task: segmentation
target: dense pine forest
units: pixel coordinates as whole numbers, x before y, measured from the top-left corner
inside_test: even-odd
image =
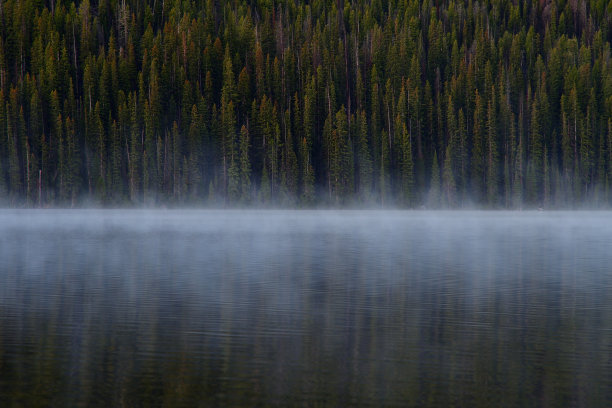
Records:
[[[568,208],[586,205],[609,206],[612,202],[612,63],[610,59],[612,3],[607,0],[486,0],[478,1],[364,0],[308,1],[284,0],[86,0],[82,1],[2,0],[0,4],[0,201],[8,206],[165,205],[400,206],[405,207]]]

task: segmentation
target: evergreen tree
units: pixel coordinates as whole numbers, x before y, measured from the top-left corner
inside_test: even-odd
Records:
[[[455,207],[457,198],[456,195],[456,186],[455,179],[453,173],[453,169],[452,156],[453,154],[450,143],[446,149],[442,177],[442,198],[445,205],[449,207]]]
[[[380,162],[379,180],[380,196],[381,204],[383,207],[388,200],[391,192],[389,168],[390,164],[389,153],[389,137],[386,131],[384,129],[380,135]]]
[[[497,140],[496,142],[497,134],[496,114],[493,100],[490,98],[487,111],[487,138],[486,142],[487,148],[486,152],[487,156],[487,176],[486,174],[487,181],[486,185],[487,201],[490,206],[496,206],[497,204],[499,191],[499,179],[498,174],[499,170],[498,159]]]
[[[8,127],[7,124],[7,119],[4,100],[4,93],[0,87],[0,204],[4,204],[4,202],[7,198],[8,189],[6,177],[6,170],[7,166],[6,159],[8,157],[7,150],[7,145],[6,141],[8,141],[7,132]]]
[[[433,162],[432,160],[431,180],[429,189],[428,200],[428,206],[432,208],[439,208],[440,204],[440,171],[437,156],[437,154],[434,150]]]
[[[105,135],[105,130],[100,115],[101,110],[99,102],[97,102],[95,108],[92,119],[92,131],[95,136],[95,158],[94,160],[97,165],[93,173],[95,176],[95,188],[98,193],[98,198],[104,203],[107,199],[107,154],[106,150],[107,146]],[[155,171],[153,166],[149,167],[149,171]],[[154,186],[149,186],[152,192],[154,190]]]
[[[141,165],[143,161],[141,154],[142,150],[142,132],[138,117],[138,111],[135,98],[131,93],[130,98],[131,119],[130,120],[130,134],[131,134],[129,150],[129,175],[130,199],[133,203],[137,203],[141,201]]]
[[[606,52],[610,49],[610,10],[596,2],[577,9],[571,4],[499,4],[486,0],[476,3],[402,1],[386,3],[351,0],[340,4],[257,2],[207,2],[201,7],[173,2],[135,3],[131,0],[93,4],[89,0],[76,3],[4,1],[0,10],[0,94],[0,195],[11,205],[78,205],[80,199],[110,205],[137,204],[160,205],[203,200],[208,196],[216,204],[258,196],[270,203],[315,204],[318,198],[342,205],[356,195],[361,202],[393,202],[409,207],[428,200],[435,154],[439,164],[441,197],[446,203],[454,180],[453,207],[471,201],[476,206],[578,206],[593,200],[612,205],[610,132],[612,73]],[[251,172],[245,179],[242,159],[248,156]],[[246,154],[243,145],[243,125],[248,135]],[[242,187],[247,177],[250,182],[249,195]]]
[[[469,164],[468,149],[467,126],[464,114],[463,109],[460,109],[458,114],[457,135],[457,142],[458,144],[457,149],[456,178],[458,193],[460,202],[462,203],[466,200],[468,193],[468,166]]]
[[[478,91],[476,91],[475,100],[475,105],[473,125],[473,133],[472,154],[471,159],[472,165],[471,176],[472,191],[475,200],[480,201],[483,196],[485,175],[485,146],[484,141],[485,137],[485,113],[482,99]]]
[[[66,180],[71,206],[74,206],[79,196],[80,192],[81,179],[80,172],[81,164],[80,157],[79,144],[77,138],[75,126],[75,122],[68,117],[65,124],[66,134],[66,158],[68,167],[67,172],[67,180]],[[35,174],[38,172],[34,171],[32,172]]]
[[[581,122],[580,143],[580,172],[581,178],[580,182],[581,186],[581,194],[586,198],[591,198],[594,161],[593,154],[593,134],[591,122],[591,110],[588,106],[586,116]]]
[[[198,197],[203,189],[202,184],[203,177],[202,174],[202,167],[203,157],[202,150],[204,127],[202,121],[202,117],[195,103],[192,107],[188,137],[188,155],[189,192],[192,199],[194,199]]]
[[[414,167],[412,153],[412,146],[411,137],[406,127],[405,122],[402,125],[401,139],[402,151],[401,163],[402,169],[401,178],[402,182],[403,200],[405,205],[412,205],[414,198]]]
[[[250,142],[248,129],[243,124],[240,134],[240,167],[241,201],[244,203],[249,203],[251,199],[251,165],[249,155]]]
[[[348,130],[347,115],[345,108],[342,105],[340,109],[336,114],[336,133],[338,154],[337,157],[337,164],[338,172],[337,177],[338,183],[336,187],[336,201],[338,202],[344,199],[349,199],[354,189],[353,181],[354,179],[354,165],[352,144]]]
[[[231,162],[228,171],[228,191],[227,195],[229,204],[235,204],[239,201],[241,194],[240,187],[241,189],[240,180],[240,173],[239,164],[237,163],[238,159],[230,158]]]
[[[9,185],[10,197],[12,204],[17,204],[20,200],[22,192],[22,184],[20,166],[18,148],[17,136],[11,126],[8,125],[7,139],[9,166]]]
[[[530,143],[530,160],[528,164],[527,187],[527,197],[530,202],[534,204],[540,204],[541,197],[540,196],[542,183],[543,167],[543,151],[541,129],[537,106],[534,102],[532,109],[531,120]]]
[[[368,128],[365,110],[362,110],[359,115],[358,152],[358,180],[359,184],[358,189],[361,198],[364,202],[368,202],[371,197],[373,177],[372,161],[367,137],[368,133]]]
[[[301,167],[302,187],[302,201],[306,204],[312,204],[315,198],[314,195],[315,190],[314,185],[315,177],[312,156],[313,137],[314,125],[315,103],[315,85],[313,77],[306,87],[306,92],[304,98],[303,121],[303,132],[304,136],[301,143],[300,151],[302,168]]]
[[[285,126],[282,154],[281,184],[282,196],[282,201],[288,204],[293,204],[297,196],[298,178],[298,168],[297,157],[294,150],[293,139],[290,125],[290,115],[288,109],[285,113]]]

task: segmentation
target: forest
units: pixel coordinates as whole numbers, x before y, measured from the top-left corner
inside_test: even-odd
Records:
[[[584,206],[609,207],[612,203],[612,0],[337,0],[333,1],[261,0],[3,0],[0,4],[0,205],[14,207],[126,206],[383,206],[407,208],[575,208]]]

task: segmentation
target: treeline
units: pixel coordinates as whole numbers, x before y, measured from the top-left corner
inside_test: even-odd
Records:
[[[329,205],[366,204],[407,206],[569,207],[592,203],[608,207],[612,201],[612,69],[610,55],[612,4],[606,0],[467,1],[375,0],[342,1],[248,0],[221,1],[131,0],[70,1],[5,0],[0,3],[0,196],[5,205],[28,206],[199,204],[232,205]]]

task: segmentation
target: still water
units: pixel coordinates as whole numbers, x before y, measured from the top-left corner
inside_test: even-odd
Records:
[[[491,407],[567,406],[612,407],[612,213],[523,212],[229,211],[4,210],[0,212],[0,406],[108,407],[115,406],[253,407],[258,406],[472,406]]]

